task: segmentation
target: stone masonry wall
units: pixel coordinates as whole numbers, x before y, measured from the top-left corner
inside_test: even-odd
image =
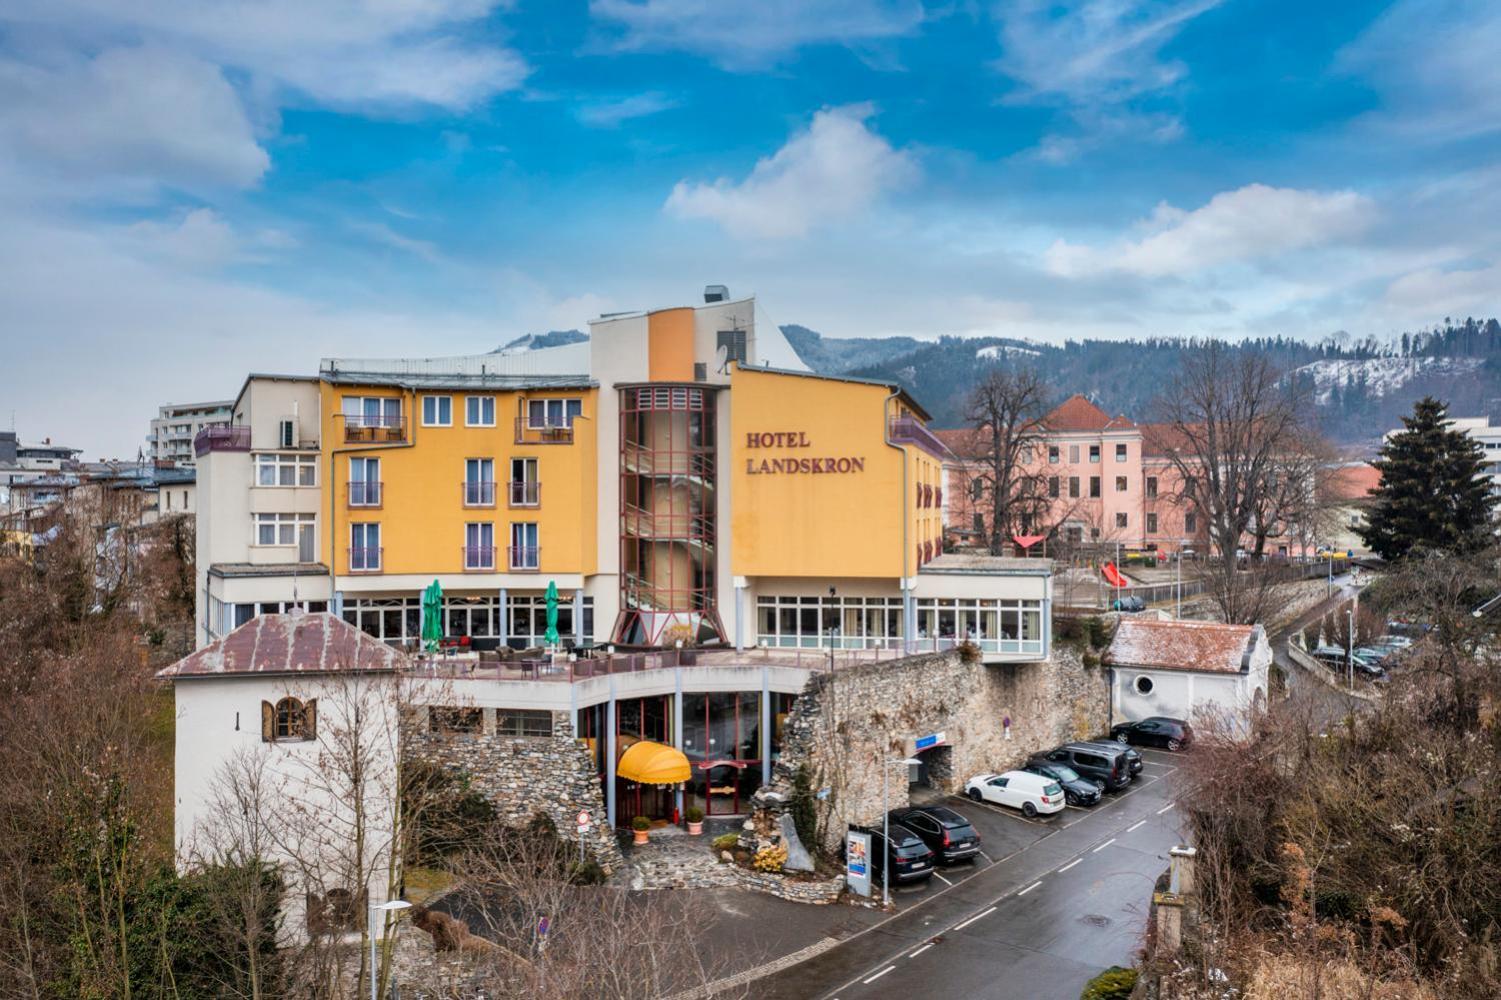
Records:
[[[821,847],[835,851],[848,824],[878,824],[882,811],[882,761],[906,756],[911,738],[942,731],[950,747],[948,761],[930,769],[930,781],[956,793],[971,776],[988,771],[1002,771],[1020,764],[1030,754],[1069,739],[1100,735],[1106,728],[1109,691],[1104,669],[1084,666],[1074,649],[1058,646],[1050,660],[1038,663],[992,666],[966,661],[956,652],[923,655],[857,666],[812,677],[785,725],[782,755],[774,770],[772,783],[759,790],[753,805],[778,813],[787,807],[798,767],[809,765],[813,789],[829,788],[831,794],[817,803]],[[899,766],[888,766],[890,809],[909,804],[906,770]],[[1011,719],[1009,739],[1001,722]]]
[[[564,840],[576,840],[576,815],[580,809],[589,811],[595,822],[584,843],[588,853],[608,871],[619,870],[624,858],[605,818],[606,810],[598,775],[585,745],[573,738],[568,713],[554,712],[552,737],[513,737],[496,735],[490,710],[486,710],[485,723],[480,733],[438,734],[421,727],[403,748],[403,752],[440,767],[468,772],[474,787],[492,803],[499,818],[508,825],[523,826],[539,811],[547,813]]]

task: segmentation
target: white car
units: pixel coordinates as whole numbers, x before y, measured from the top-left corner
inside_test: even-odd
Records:
[[[1001,774],[984,774],[971,778],[965,786],[966,793],[971,799],[1019,809],[1028,817],[1059,812],[1065,808],[1065,795],[1060,785],[1052,778],[1028,772],[1012,770]]]

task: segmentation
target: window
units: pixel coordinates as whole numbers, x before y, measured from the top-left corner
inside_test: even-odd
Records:
[[[256,514],[256,535],[255,546],[291,546],[299,544],[301,532],[311,532],[317,515],[290,513],[283,514],[271,513]]]
[[[985,483],[983,478],[976,477],[970,481],[969,486],[970,499],[977,502],[983,498],[985,491]]]
[[[1115,488],[1116,492],[1126,492],[1128,489],[1128,480],[1126,476],[1117,476],[1115,479]]]
[[[279,422],[278,439],[280,448],[289,449],[296,447],[297,443],[297,425],[295,420],[289,419],[284,419]]]
[[[1078,445],[1070,445],[1069,450],[1069,460],[1071,464],[1078,464],[1080,457],[1080,450]]]
[[[465,506],[493,506],[495,502],[493,459],[467,459],[465,463],[465,476],[463,494],[463,498]]]
[[[538,463],[536,458],[512,458],[510,466],[509,494],[511,507],[526,507],[540,505],[540,483],[538,477]]]
[[[1194,534],[1196,531],[1196,514],[1192,512],[1185,514],[1184,526],[1186,534]]]
[[[1025,465],[1032,465],[1033,457],[1032,445],[1023,445],[1019,451],[1018,459],[1020,464]]]
[[[466,527],[465,537],[464,568],[468,570],[493,570],[495,565],[494,560],[494,526],[490,523],[468,523]]]
[[[317,699],[310,699],[305,702],[289,696],[278,700],[274,705],[268,701],[262,701],[262,738],[264,742],[305,741],[316,739]]]
[[[1128,514],[1125,512],[1117,512],[1115,516],[1115,524],[1117,528],[1123,529],[1128,527]]]
[[[317,455],[256,454],[254,458],[256,469],[256,485],[264,487],[316,486]]]
[[[466,396],[466,426],[495,426],[495,400],[493,396]]]
[[[1096,526],[1092,526],[1090,530],[1090,535],[1092,540],[1098,540],[1101,535],[1101,529]]]
[[[401,427],[401,399],[394,397],[374,397],[346,396],[342,399],[342,409],[347,427]]]
[[[552,712],[544,710],[530,710],[498,709],[496,715],[496,734],[502,736],[525,737],[549,737],[553,735],[553,727]]]
[[[357,523],[351,525],[351,544],[349,556],[349,568],[351,572],[378,571],[381,566],[380,523]]]
[[[575,418],[581,414],[582,404],[581,399],[534,399],[527,402],[527,427],[536,429],[545,428],[571,427]]]
[[[1141,695],[1148,695],[1154,690],[1154,683],[1151,678],[1145,675],[1140,675],[1133,681],[1133,686],[1137,693]]]
[[[1089,494],[1090,498],[1099,498],[1102,494],[1102,490],[1101,477],[1092,475],[1089,479]]]
[[[483,709],[468,707],[448,707],[430,706],[429,711],[429,731],[434,734],[468,734],[479,733],[482,728]]]
[[[1069,477],[1068,494],[1069,498],[1079,498],[1080,494],[1080,479],[1076,476]]]
[[[1049,464],[1058,464],[1060,460],[1060,448],[1057,446],[1048,446],[1048,460]]]
[[[448,396],[424,396],[422,400],[422,421],[424,426],[451,426],[452,420],[452,398]]]
[[[1090,463],[1099,463],[1101,456],[1101,449],[1099,445],[1091,445],[1089,448],[1089,459]]]
[[[1048,480],[1048,494],[1050,498],[1058,498],[1060,495],[1060,477],[1056,476],[1051,476]]]
[[[1145,481],[1145,494],[1147,498],[1156,498],[1158,494],[1158,478],[1154,476],[1148,476]]]
[[[1158,530],[1158,515],[1154,512],[1150,512],[1146,514],[1146,530],[1148,534],[1155,534]]]
[[[1115,458],[1116,462],[1126,462],[1127,458],[1128,446],[1124,443],[1117,443],[1115,447]]]
[[[511,525],[511,537],[510,568],[514,570],[537,570],[539,565],[538,525],[534,523],[516,522]]]
[[[349,492],[349,505],[354,506],[381,506],[380,490],[380,459],[356,457],[350,459]]]

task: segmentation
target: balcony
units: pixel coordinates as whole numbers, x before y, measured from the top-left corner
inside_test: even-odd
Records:
[[[512,546],[507,549],[509,570],[513,572],[538,572],[540,565],[540,546]]]
[[[404,443],[407,439],[406,422],[402,415],[344,415],[345,430],[344,441],[348,444],[379,444]]]
[[[193,439],[195,456],[201,456],[209,452],[220,451],[234,451],[249,452],[251,445],[251,429],[248,424],[209,426],[202,429]]]
[[[382,568],[383,547],[352,547],[348,550],[348,573],[356,574],[380,573]]]
[[[911,417],[896,417],[889,422],[889,436],[893,442],[901,444],[913,444],[940,458],[946,457],[949,453],[945,445],[921,422]]]
[[[347,484],[348,507],[367,509],[382,507],[383,483],[378,481],[352,481]]]
[[[522,445],[570,444],[574,441],[572,425],[552,426],[531,426],[523,416],[515,419],[515,444]]]
[[[461,483],[463,506],[468,507],[495,507],[495,483],[491,481],[467,480]]]
[[[508,500],[510,508],[531,508],[540,506],[540,481],[512,481],[508,483]]]
[[[493,572],[495,567],[496,550],[494,546],[463,546],[463,567],[466,572]]]

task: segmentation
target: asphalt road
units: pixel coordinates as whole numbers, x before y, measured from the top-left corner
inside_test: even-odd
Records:
[[[1168,850],[1180,841],[1171,795],[1178,758],[1164,751],[1142,750],[1147,766],[1126,792],[1112,795],[1092,810],[1070,808],[1053,817],[1029,821],[1013,811],[960,799],[948,803],[967,816],[981,833],[985,856],[975,864],[942,869],[925,885],[893,889],[898,914],[818,956],[756,983],[755,996],[772,1000],[898,996],[996,997],[1004,1000],[1075,1000],[1088,978],[1112,964],[1131,964],[1144,933],[1153,881],[1168,867]]]

